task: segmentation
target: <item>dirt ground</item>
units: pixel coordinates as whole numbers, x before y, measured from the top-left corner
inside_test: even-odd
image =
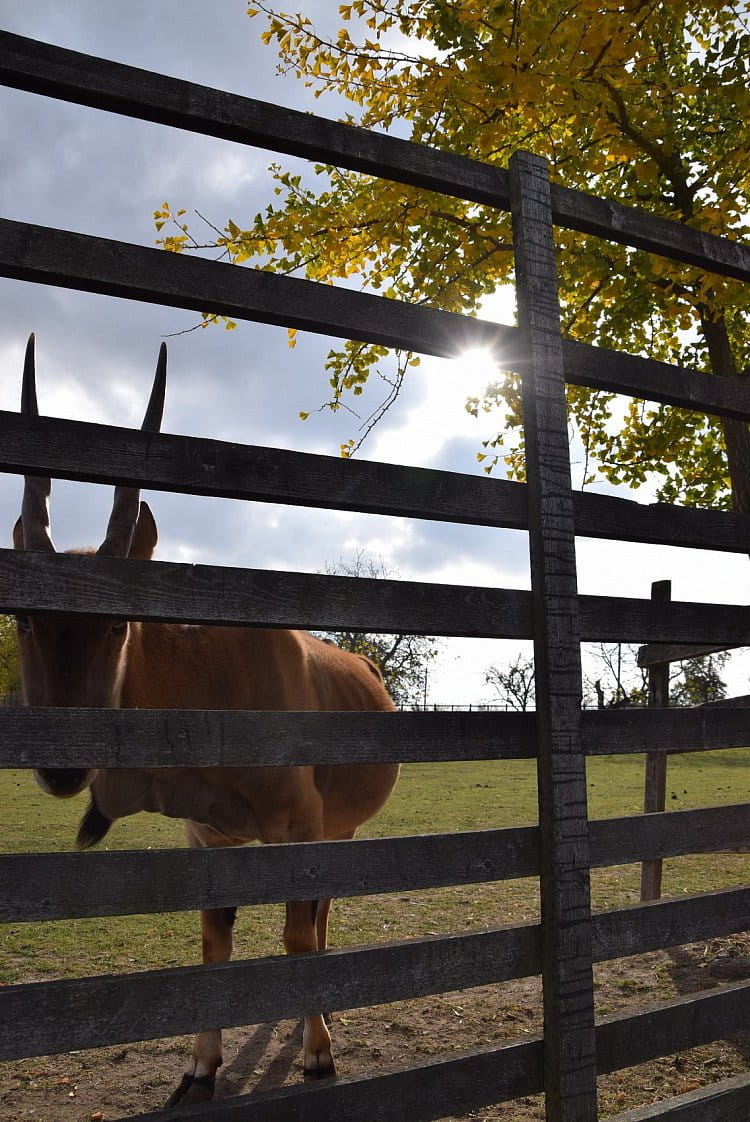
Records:
[[[333,1015],[334,1051],[340,1076],[418,1063],[420,1058],[537,1035],[541,1027],[541,998],[538,978]],[[0,1121],[10,1122],[106,1122],[161,1108],[183,1071],[191,1047],[188,1037],[0,1064]],[[725,983],[750,979],[750,933],[616,961],[596,968],[597,1013],[616,1014]],[[750,1031],[736,1038],[691,1050],[600,1079],[601,1117],[696,1088],[750,1068]],[[217,1083],[216,1100],[301,1082],[301,1024],[291,1021],[226,1031],[223,1064]],[[484,1122],[531,1122],[545,1117],[541,1096],[483,1109],[465,1117]]]

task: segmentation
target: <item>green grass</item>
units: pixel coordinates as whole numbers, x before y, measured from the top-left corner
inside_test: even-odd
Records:
[[[199,961],[198,919],[193,913],[182,913],[6,926],[0,952],[0,981],[153,968]],[[379,816],[361,831],[361,837],[508,827],[537,821],[535,765],[530,761],[405,766],[395,794]],[[357,899],[337,904],[332,920],[332,943],[341,946],[534,919],[538,912],[537,882],[523,880]],[[28,772],[0,772],[0,850],[9,852],[71,849],[86,796],[62,802],[40,792]],[[668,810],[749,801],[750,797],[750,750],[680,755],[669,760],[667,791]],[[590,818],[601,818],[640,813],[643,796],[643,756],[591,758],[588,769]],[[680,858],[665,862],[664,895],[680,895],[750,882],[750,855],[723,854]],[[182,824],[151,814],[141,814],[117,823],[108,836],[105,849],[161,848],[184,844]],[[236,929],[237,957],[281,952],[282,905],[243,908]],[[615,907],[638,901],[639,866],[625,866],[592,871],[593,907]]]

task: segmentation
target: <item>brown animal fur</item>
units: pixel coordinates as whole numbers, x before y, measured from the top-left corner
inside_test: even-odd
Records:
[[[303,632],[114,621],[100,617],[19,617],[19,641],[25,701],[29,705],[282,710],[394,710],[377,668],[365,658],[342,651]],[[185,820],[190,845],[204,847],[259,841],[269,843],[348,838],[384,804],[397,780],[397,764],[326,766],[93,771],[51,768],[36,774],[46,791],[64,797],[90,786],[92,802],[79,831],[79,844],[85,847],[100,841],[113,820],[145,809]],[[211,1098],[216,1070],[221,1063],[220,1031],[197,1034],[193,1065],[168,1104]],[[289,903],[283,941],[289,953],[325,948],[329,901]],[[226,961],[231,955],[232,909],[201,912],[204,962]],[[304,1047],[307,1076],[334,1074],[329,1035],[321,1015],[305,1017]],[[158,536],[148,505],[142,503],[129,556],[150,559]],[[25,547],[20,519],[13,532],[16,549]]]

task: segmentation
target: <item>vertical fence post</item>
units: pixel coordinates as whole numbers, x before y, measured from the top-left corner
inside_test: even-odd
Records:
[[[667,755],[663,752],[647,753],[646,761],[644,793],[644,813],[665,811],[666,794]],[[648,707],[663,707],[669,706],[669,685],[670,663],[666,662],[649,668],[648,675]],[[660,858],[641,862],[641,900],[645,902],[660,899],[661,893],[663,863]],[[664,602],[671,600],[671,580],[652,582],[651,591],[652,600]]]
[[[510,159],[510,181],[519,325],[524,340],[523,405],[527,476],[537,712],[541,906],[542,910],[546,1109],[548,1122],[595,1122],[597,1116],[588,839],[585,760],[580,740],[581,670],[576,567],[567,420],[550,192],[546,160],[519,151]]]

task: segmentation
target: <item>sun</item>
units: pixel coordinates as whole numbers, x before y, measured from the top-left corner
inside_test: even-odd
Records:
[[[489,347],[471,347],[450,360],[446,372],[456,387],[465,398],[481,396],[488,385],[498,380],[502,371],[497,356]]]

